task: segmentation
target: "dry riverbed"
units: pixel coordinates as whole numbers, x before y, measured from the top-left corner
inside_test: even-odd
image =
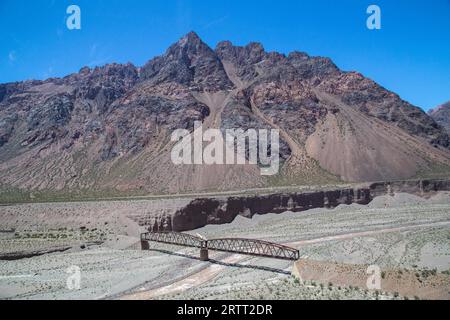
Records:
[[[316,209],[300,213],[269,214],[248,219],[239,216],[230,225],[208,226],[191,232],[210,238],[227,236],[264,239],[298,247],[302,257],[311,267],[320,268],[330,263],[342,266],[359,266],[378,265],[383,272],[387,290],[371,291],[361,286],[352,285],[352,278],[341,284],[334,278],[321,278],[319,274],[301,283],[290,275],[292,262],[211,252],[212,262],[199,262],[197,250],[152,243],[151,251],[139,251],[138,236],[142,229],[127,216],[131,210],[148,210],[148,203],[130,201],[115,203],[78,203],[55,204],[59,209],[46,210],[45,204],[31,204],[0,208],[0,251],[3,255],[24,252],[40,252],[34,257],[0,261],[0,299],[195,299],[382,299],[427,298],[450,299],[450,193],[440,193],[428,200],[406,194],[378,197],[368,206],[341,206],[333,210]],[[67,285],[72,265],[80,268],[80,289],[70,290]],[[55,218],[58,223],[49,222],[48,218]],[[54,252],[46,253],[45,250],[59,249]]]

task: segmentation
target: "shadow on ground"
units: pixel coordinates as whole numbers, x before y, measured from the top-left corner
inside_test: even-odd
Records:
[[[230,267],[258,270],[286,275],[290,275],[292,273],[291,272],[281,269],[255,265],[246,265],[238,263],[227,263],[213,259],[210,259],[208,263]],[[199,257],[187,254],[180,253],[174,252],[168,250],[156,249],[153,248],[148,251],[152,251],[170,255],[173,255],[183,257],[189,259],[195,260],[199,260],[200,261]]]

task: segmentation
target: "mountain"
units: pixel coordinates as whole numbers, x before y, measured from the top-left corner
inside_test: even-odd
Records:
[[[123,192],[156,193],[219,190],[294,184],[321,184],[343,181],[373,181],[408,178],[433,172],[436,167],[447,168],[450,163],[450,138],[446,131],[424,112],[357,72],[342,72],[329,58],[313,57],[301,52],[293,52],[286,56],[275,52],[266,52],[260,43],[251,43],[245,46],[235,46],[227,41],[219,43],[213,51],[195,33],[191,32],[174,44],[161,56],[154,58],[140,68],[127,64],[111,64],[93,69],[85,67],[77,73],[60,78],[0,84],[0,180],[2,190],[44,192]],[[282,169],[276,177],[261,177],[258,165],[196,165],[176,166],[171,162],[170,153],[174,143],[169,140],[174,129],[192,130],[196,121],[202,121],[205,128],[275,128],[280,130]]]
[[[428,114],[440,125],[446,129],[448,134],[450,134],[450,101],[446,103],[437,107],[437,108],[430,110]]]

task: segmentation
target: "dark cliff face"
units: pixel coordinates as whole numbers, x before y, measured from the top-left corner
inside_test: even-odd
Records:
[[[189,205],[175,213],[172,219],[172,230],[177,231],[184,231],[196,229],[209,224],[220,224],[229,223],[233,221],[238,214],[251,219],[255,215],[262,215],[270,213],[281,213],[286,211],[299,212],[317,208],[333,208],[341,204],[351,204],[353,203],[366,204],[370,202],[370,193],[368,189],[353,190],[353,189],[341,190],[300,194],[278,194],[265,196],[245,197],[233,197],[222,200],[210,199],[199,199],[195,200]]]
[[[281,129],[280,154],[283,166],[279,179],[288,183],[320,183],[332,181],[372,181],[409,178],[419,171],[432,168],[431,164],[450,165],[449,137],[443,128],[423,112],[372,81],[355,72],[343,72],[328,58],[310,56],[301,52],[293,52],[287,56],[274,52],[266,52],[260,43],[251,43],[245,46],[236,46],[227,41],[219,43],[214,51],[192,31],[174,44],[162,55],[151,60],[141,68],[128,64],[110,64],[102,67],[86,68],[63,78],[0,84],[0,174],[2,186],[28,190],[66,190],[70,192],[111,189],[131,191],[140,190],[158,193],[262,186],[271,182],[252,175],[256,170],[242,173],[244,183],[228,172],[209,185],[198,185],[195,181],[209,178],[196,179],[193,168],[178,168],[170,164],[170,133],[176,129],[193,129],[194,121],[209,121],[221,129]],[[363,129],[375,126],[389,137],[400,136],[388,151],[383,149],[378,136]],[[343,156],[327,145],[335,146],[334,136],[342,134]],[[395,166],[406,159],[412,159],[405,170]],[[392,162],[373,154],[395,154]],[[371,137],[373,144],[368,143],[365,137]],[[345,174],[354,168],[353,175]],[[367,159],[375,159],[373,163],[367,163]],[[354,127],[366,120],[359,128]],[[385,170],[384,165],[393,167]]]
[[[366,188],[354,189],[346,189],[305,193],[277,194],[263,196],[233,197],[216,199],[212,198],[197,199],[177,211],[173,215],[165,214],[160,217],[152,217],[149,224],[143,217],[139,222],[143,225],[148,226],[150,231],[174,231],[178,232],[195,230],[207,225],[217,225],[230,223],[239,215],[250,218],[256,215],[262,215],[270,213],[280,214],[287,211],[300,212],[316,208],[324,208],[331,209],[343,204],[349,205],[355,203],[362,205],[368,205],[375,197],[400,192],[415,194],[423,196],[434,192],[450,190],[450,181],[446,180],[433,181],[428,179],[421,181],[416,181],[376,183],[372,184]]]

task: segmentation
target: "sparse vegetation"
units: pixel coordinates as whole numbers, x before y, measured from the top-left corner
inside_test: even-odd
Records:
[[[103,247],[83,251],[78,248],[82,245],[108,239],[113,243],[120,241],[119,233],[125,234],[124,227],[133,228],[132,220],[118,221],[116,212],[138,212],[148,210],[148,201],[144,205],[117,201],[113,203],[79,203],[39,204],[4,207],[0,209],[9,214],[17,210],[12,221],[23,227],[10,234],[8,239],[0,239],[2,250],[12,251],[25,247],[33,250],[53,246],[72,244],[79,250],[74,253],[43,256],[29,261],[45,261],[46,268],[37,272],[36,279],[44,282],[50,273],[60,273],[65,276],[60,260],[67,264],[72,258],[78,263],[85,263],[86,278],[91,293],[84,290],[83,294],[101,295],[95,286],[111,288],[120,287],[111,275],[123,269],[123,264],[133,263],[133,274],[145,273],[146,282],[149,277],[152,285],[173,280],[173,271],[167,269],[168,260],[174,266],[183,265],[183,269],[175,267],[177,277],[186,270],[196,270],[196,261],[155,252],[116,251]],[[364,217],[364,231],[383,224],[388,228],[397,227],[398,222],[409,223],[441,221],[448,217],[448,205],[409,206],[387,209],[383,206],[378,209],[376,200],[370,208],[355,206],[345,206],[332,210],[264,216],[254,220],[240,219],[229,225],[208,227],[197,231],[209,238],[227,235],[232,237],[247,236],[258,238],[262,234],[279,243],[301,240],[305,237],[311,238],[327,235],[341,235],[344,229],[347,234],[361,231],[361,221]],[[374,258],[389,273],[383,272],[385,279],[389,275],[403,276],[397,281],[407,281],[410,273],[426,286],[431,287],[435,276],[449,275],[450,270],[438,272],[431,263],[427,269],[419,258],[424,247],[440,253],[447,248],[441,243],[447,243],[448,228],[428,228],[401,234],[394,232],[376,234],[370,237],[349,238],[323,243],[319,242],[302,246],[302,255],[318,261],[341,261],[352,264],[352,258],[359,262],[367,258],[367,263],[373,263]],[[168,295],[160,298],[180,298],[209,299],[227,298],[254,299],[350,299],[381,299],[404,298],[402,291],[395,298],[394,293],[383,293],[367,290],[363,287],[338,285],[335,281],[316,279],[301,284],[300,279],[267,271],[243,268],[226,268],[211,281],[175,296]],[[44,217],[69,217],[73,223],[64,226],[60,224],[36,230],[36,222],[29,219],[34,210]],[[281,262],[264,259],[250,260],[249,266],[261,264],[285,271],[289,266]],[[407,244],[400,257],[385,253],[400,242]],[[50,294],[46,285],[29,292],[30,296],[46,297]],[[111,212],[115,214],[101,216],[101,220],[97,221],[89,218],[96,212],[101,208],[102,212]],[[102,278],[94,270],[98,270],[99,266],[107,268],[108,275]],[[0,270],[7,275],[16,272],[27,274],[30,270]],[[60,286],[53,284],[51,295],[58,291]],[[358,256],[350,256],[347,252],[362,253]],[[153,255],[151,264],[146,260],[149,255]],[[117,266],[110,261],[122,261]],[[99,285],[100,278],[106,283]],[[172,248],[171,251],[177,251],[181,248]],[[391,268],[401,262],[398,268]],[[136,278],[129,278],[131,284]],[[193,251],[192,255],[197,255],[198,251]],[[425,209],[428,215],[423,215]],[[419,260],[421,268],[417,267]],[[412,299],[412,294],[407,296]]]

